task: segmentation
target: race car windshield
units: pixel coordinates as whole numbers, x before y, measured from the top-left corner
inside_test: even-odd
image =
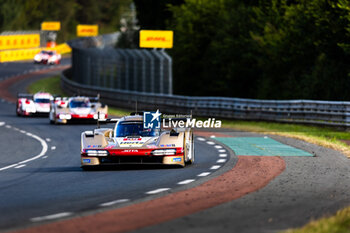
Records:
[[[54,55],[55,54],[51,51],[41,51],[41,55],[42,54]]]
[[[36,103],[50,103],[50,99],[42,98],[37,98],[33,101]]]
[[[86,108],[90,107],[90,102],[84,101],[86,102],[82,101],[70,101],[69,106],[71,108]]]
[[[135,136],[149,137],[158,136],[159,134],[159,130],[155,129],[144,129],[143,126],[143,122],[125,122],[118,124],[116,132],[116,137],[120,137]]]

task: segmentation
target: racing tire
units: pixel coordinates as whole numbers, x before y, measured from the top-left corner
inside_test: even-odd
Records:
[[[96,169],[96,167],[94,166],[81,166],[82,170],[85,171],[92,171]]]
[[[190,159],[185,163],[189,164],[193,164],[195,161],[195,151],[194,146],[193,133],[192,135],[191,146],[190,151],[191,155],[191,159]]]

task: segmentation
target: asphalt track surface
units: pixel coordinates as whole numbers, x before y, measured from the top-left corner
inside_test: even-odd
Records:
[[[180,190],[188,184],[200,179],[199,175],[204,172],[215,173],[217,169],[209,171],[218,159],[219,151],[212,146],[200,141],[195,142],[197,158],[196,163],[183,169],[175,167],[153,166],[126,166],[84,173],[80,167],[80,136],[82,131],[95,129],[95,125],[50,125],[48,118],[22,117],[15,117],[15,104],[2,100],[0,104],[0,147],[5,149],[1,152],[0,183],[1,196],[0,201],[0,229],[5,230],[30,225],[47,219],[41,219],[42,216],[48,216],[59,213],[65,213],[75,215],[86,212],[113,206],[123,205],[153,195],[148,193],[163,188],[171,190]],[[11,63],[1,67],[3,77],[7,77],[15,74],[15,70],[19,71],[27,69],[33,70],[32,65],[27,63]],[[11,86],[9,91],[14,94],[25,91],[30,81],[26,79]],[[37,159],[24,163],[20,162],[39,155],[43,149],[42,142],[32,136],[40,137],[46,145],[47,151]],[[45,76],[30,78],[31,82]],[[46,76],[60,72],[50,72]],[[219,167],[224,166],[223,162]]]
[[[123,208],[193,188],[210,180],[234,168],[239,158],[227,150],[227,161],[218,165],[219,151],[215,146],[207,143],[211,139],[199,140],[198,136],[195,141],[196,151],[196,163],[183,169],[157,166],[132,166],[89,172],[83,172],[80,167],[80,135],[82,131],[94,129],[94,125],[50,125],[47,118],[29,118],[15,117],[15,104],[2,100],[0,104],[0,168],[0,231],[6,231],[54,222],[61,219],[82,216],[117,208]],[[272,137],[277,140],[315,154],[315,157],[283,157],[285,170],[265,186],[246,195],[197,212],[136,230],[136,232],[276,232],[287,228],[301,226],[312,219],[335,213],[338,209],[350,205],[350,162],[346,157],[335,151],[292,139],[274,136]],[[0,79],[23,73],[38,67],[28,63],[8,63],[0,65]],[[25,91],[25,87],[32,81],[46,75],[19,82],[10,88],[12,93]],[[250,133],[223,131],[221,133],[232,136],[262,136]],[[252,185],[247,181],[247,186]],[[217,170],[212,168],[218,166]]]

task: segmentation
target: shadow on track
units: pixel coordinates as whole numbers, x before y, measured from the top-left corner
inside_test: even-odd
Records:
[[[155,164],[157,165],[151,164],[153,165],[147,164],[124,164],[122,165],[103,165],[96,167],[92,167],[85,170],[83,168],[79,167],[52,167],[38,168],[33,168],[37,174],[38,173],[47,173],[68,172],[101,172],[112,171],[110,172],[117,171],[124,171],[151,170],[156,170],[177,169],[181,168],[181,166],[171,165],[167,165]],[[28,167],[25,172],[28,172]]]

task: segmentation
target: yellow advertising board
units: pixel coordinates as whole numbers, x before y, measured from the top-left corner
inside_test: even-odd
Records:
[[[0,36],[0,50],[16,49],[27,48],[32,48],[39,47],[40,45],[40,35],[38,34],[27,34],[25,35],[4,35]]]
[[[143,48],[172,48],[173,46],[173,31],[150,30],[149,30],[140,30],[140,47]]]
[[[82,37],[89,37],[98,36],[98,25],[78,25],[77,28],[77,36]]]
[[[30,60],[34,59],[34,56],[42,50],[54,50],[61,54],[70,53],[71,49],[68,44],[64,43],[59,45],[58,45],[54,48],[34,48],[20,49],[6,50],[0,51],[0,63],[3,62],[19,61],[24,60]]]
[[[41,49],[39,48],[34,48],[30,49],[24,49],[10,50],[0,51],[0,62],[6,62],[24,60],[33,59],[36,54],[40,52]]]
[[[54,50],[61,54],[63,54],[70,53],[72,50],[70,46],[66,43],[61,44],[58,45],[54,48],[52,49]]]
[[[48,22],[45,22],[41,23],[41,30],[46,31],[59,31],[61,27],[61,26],[60,22],[56,21],[52,21]]]

